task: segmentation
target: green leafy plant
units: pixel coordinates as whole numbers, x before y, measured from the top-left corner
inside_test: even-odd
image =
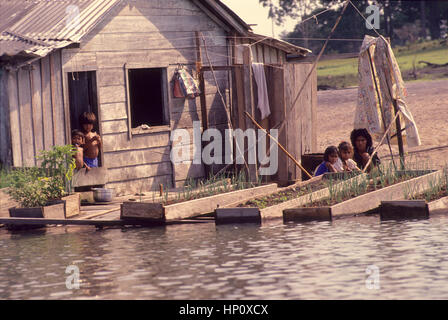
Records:
[[[13,171],[12,176],[12,184],[8,191],[10,196],[24,207],[35,207],[47,205],[49,202],[60,199],[67,194],[67,191],[71,191],[71,181],[73,177],[75,166],[75,161],[73,157],[77,150],[71,145],[55,146],[50,150],[41,152],[36,158],[41,164],[40,167],[18,170]]]

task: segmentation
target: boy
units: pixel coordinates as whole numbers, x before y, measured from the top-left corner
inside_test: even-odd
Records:
[[[81,131],[77,130],[73,130],[72,133],[72,145],[77,149],[77,153],[74,155],[76,167],[78,170],[83,168],[84,166],[88,170],[90,170],[90,167],[86,166],[83,159],[83,150],[82,146],[83,146],[85,141],[85,137],[83,133]]]
[[[96,117],[94,113],[90,112],[85,112],[80,116],[79,121],[80,125],[85,136],[85,142],[83,150],[83,160],[86,165],[91,168],[94,167],[98,167],[98,158],[99,152],[102,146],[101,137],[97,133],[92,131],[96,121]]]
[[[338,149],[340,157],[336,163],[334,167],[339,172],[344,172],[361,171],[357,166],[356,162],[355,161],[351,159],[353,152],[353,148],[350,144],[350,143],[344,141],[339,144]]]

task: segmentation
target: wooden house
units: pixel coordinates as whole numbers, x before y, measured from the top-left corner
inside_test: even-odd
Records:
[[[241,111],[247,109],[247,100],[244,96],[243,69],[245,48],[250,48],[253,62],[265,63],[272,115],[262,123],[268,129],[283,121],[288,122],[279,139],[298,161],[302,154],[315,151],[316,73],[312,75],[299,99],[294,99],[311,68],[311,63],[288,62],[288,54],[305,57],[309,50],[275,39],[254,34],[245,22],[218,0],[112,0],[14,1],[0,0],[0,160],[4,166],[27,167],[36,165],[35,155],[53,146],[70,143],[71,130],[78,128],[78,116],[85,111],[93,111],[98,117],[97,130],[102,137],[103,148],[100,154],[100,165],[107,174],[107,186],[115,189],[117,194],[127,194],[154,188],[160,184],[180,186],[189,178],[200,178],[206,175],[205,166],[188,162],[174,165],[170,160],[170,153],[176,142],[169,139],[172,130],[180,128],[192,131],[194,121],[201,121],[202,127],[224,129],[229,127],[229,119],[234,127],[246,127]],[[182,65],[193,75],[202,78],[203,95],[194,99],[175,98],[173,94],[173,76],[177,68]],[[300,170],[281,153],[280,166],[276,179],[282,181],[300,180]],[[259,119],[256,109],[253,113]]]

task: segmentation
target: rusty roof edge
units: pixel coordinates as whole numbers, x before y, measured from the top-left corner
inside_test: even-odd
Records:
[[[51,46],[51,45],[43,41],[31,38],[20,34],[16,32],[8,31],[10,30],[6,30],[2,33],[5,33],[17,38],[19,38],[24,41],[31,42],[32,42],[39,45],[48,47]]]
[[[266,36],[250,32],[248,36],[252,38],[252,40],[255,40],[268,45],[281,49],[286,52],[291,54],[292,53],[298,53],[304,55],[305,55],[312,52],[310,49],[304,48],[290,43],[283,40],[278,39],[268,36]]]

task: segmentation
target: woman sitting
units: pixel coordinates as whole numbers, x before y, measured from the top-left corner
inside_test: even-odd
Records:
[[[350,138],[354,149],[354,154],[353,159],[356,163],[358,167],[363,170],[369,161],[374,151],[372,144],[372,137],[366,129],[354,129],[351,134]],[[378,156],[375,154],[372,160],[371,165],[376,166],[380,164],[381,162]],[[371,166],[368,170],[370,171]]]

